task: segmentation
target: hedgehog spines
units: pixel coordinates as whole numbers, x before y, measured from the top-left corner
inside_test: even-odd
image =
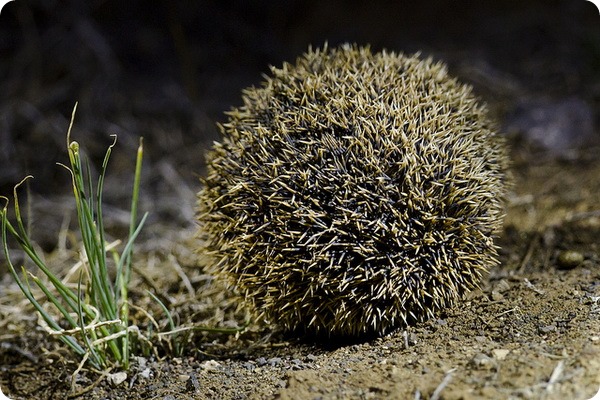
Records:
[[[227,122],[219,126],[224,139],[208,154],[208,172],[199,199],[200,234],[204,239],[201,251],[210,252],[215,258],[212,271],[228,280],[259,315],[290,330],[303,329],[311,332],[355,336],[370,333],[381,334],[399,326],[426,319],[458,300],[467,291],[476,287],[484,271],[497,263],[493,235],[500,228],[507,162],[502,139],[470,88],[449,77],[444,64],[391,52],[371,53],[369,48],[347,45],[339,48],[310,50],[293,64],[272,69],[262,86],[244,90],[242,106],[229,112]]]

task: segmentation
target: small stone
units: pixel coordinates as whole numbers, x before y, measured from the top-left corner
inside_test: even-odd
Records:
[[[494,359],[482,353],[477,353],[471,360],[471,364],[477,367],[483,368],[487,370],[489,370],[493,368],[495,364],[495,363]]]
[[[273,366],[278,366],[282,363],[282,359],[279,357],[274,357],[267,360],[270,365]]]
[[[502,279],[494,286],[494,290],[500,293],[502,293],[508,291],[510,288],[510,284],[505,279]]]
[[[491,294],[491,297],[493,301],[500,301],[504,299],[504,296],[499,292],[495,290],[493,290]]]
[[[124,382],[127,378],[127,373],[125,372],[116,372],[118,373],[109,374],[107,378],[112,385],[117,386]]]
[[[549,333],[556,330],[557,328],[555,324],[553,324],[544,326],[538,328],[541,334],[542,333]]]
[[[567,97],[555,100],[536,98],[529,98],[517,102],[515,108],[506,116],[506,132],[520,132],[529,140],[557,155],[566,155],[569,151],[579,146],[594,135],[594,114],[593,107],[585,100],[579,97]]]
[[[185,382],[190,379],[190,375],[184,374],[180,374],[179,376],[178,374],[177,380],[181,382]]]
[[[146,367],[147,363],[147,358],[143,357],[135,357],[138,363],[139,369],[144,369]]]
[[[577,251],[570,250],[566,250],[560,252],[557,258],[558,267],[564,269],[572,269],[580,265],[584,260],[583,254]]]
[[[145,368],[141,373],[140,371],[139,376],[145,379],[147,379],[151,378],[153,374],[152,375],[152,371],[150,368]]]
[[[187,381],[186,382],[186,390],[189,391],[197,392],[200,388],[200,384],[196,376],[196,374],[192,373],[189,380]]]
[[[256,359],[256,362],[259,367],[267,364],[267,361],[265,357],[260,357]]]
[[[501,361],[505,359],[510,352],[510,350],[506,349],[494,349],[493,351],[492,349],[492,354],[495,359]]]
[[[213,371],[217,370],[220,366],[220,365],[221,364],[214,360],[208,360],[201,364],[200,365],[201,368],[208,371]]]

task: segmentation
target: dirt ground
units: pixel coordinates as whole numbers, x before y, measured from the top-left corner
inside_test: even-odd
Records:
[[[197,337],[199,349],[181,358],[138,358],[124,383],[114,386],[107,377],[90,389],[97,376],[90,372],[80,374],[71,389],[71,374],[77,366],[54,342],[49,342],[33,317],[18,322],[10,319],[11,307],[20,308],[23,304],[5,301],[0,306],[4,321],[0,338],[0,386],[11,399],[49,399],[64,398],[83,389],[89,390],[80,398],[99,399],[263,399],[267,398],[306,399],[588,399],[600,388],[600,251],[598,239],[600,232],[600,149],[596,148],[567,160],[542,160],[517,154],[514,168],[516,183],[507,212],[506,226],[499,240],[501,247],[501,266],[492,270],[479,291],[471,292],[465,300],[436,319],[378,339],[362,343],[311,343],[286,337],[265,327],[253,326],[237,337],[227,336]],[[226,299],[203,280],[201,272],[190,264],[194,259],[185,249],[185,237],[192,232],[184,232],[174,239],[180,245],[165,244],[189,277],[199,297],[198,303],[212,308],[211,301],[227,304]],[[138,272],[149,277],[158,277],[165,263],[149,263]],[[175,282],[160,282],[163,287],[178,286]],[[186,297],[177,288],[172,295]],[[228,313],[226,304],[219,312]]]
[[[203,331],[189,332],[180,337],[184,352],[177,356],[166,337],[156,342],[156,352],[136,357],[129,372],[77,370],[78,363],[57,340],[49,337],[7,273],[5,261],[0,254],[0,388],[11,399],[529,399],[590,399],[600,388],[600,25],[591,5],[572,1],[497,2],[469,7],[446,0],[397,8],[391,4],[296,0],[285,7],[278,2],[257,2],[253,8],[237,2],[200,2],[194,7],[173,2],[147,7],[144,2],[56,2],[17,0],[0,17],[0,71],[9,77],[0,81],[0,195],[10,195],[13,185],[28,173],[35,175],[27,200],[36,242],[59,274],[66,275],[76,260],[72,200],[69,196],[68,175],[53,163],[65,162],[64,137],[74,100],[80,101],[74,134],[95,162],[101,161],[109,132],[120,135],[106,183],[106,224],[112,238],[126,231],[128,192],[137,137],[144,134],[147,147],[140,208],[152,213],[136,247],[137,255],[132,283],[132,302],[139,307],[133,317],[143,328],[148,326],[147,310],[165,330],[167,320],[145,290],[153,292],[171,309],[181,326],[244,327],[248,317],[222,286],[202,271],[203,260],[194,253],[194,202],[203,168],[202,154],[217,135],[214,123],[231,104],[239,104],[240,89],[258,82],[267,65],[293,59],[311,43],[354,41],[392,50],[419,51],[447,62],[452,73],[470,84],[487,103],[509,138],[515,183],[508,201],[504,228],[498,238],[501,262],[466,299],[432,320],[380,338],[355,343],[315,342],[282,334],[276,328],[253,323],[237,335]],[[24,258],[14,249],[15,263]]]

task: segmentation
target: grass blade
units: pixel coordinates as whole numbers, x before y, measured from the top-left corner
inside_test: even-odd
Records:
[[[116,290],[120,292],[120,296],[116,295],[114,296],[121,299],[120,318],[125,322],[129,320],[128,286],[130,281],[133,249],[133,242],[138,235],[146,220],[148,213],[145,214],[137,227],[137,210],[139,199],[139,191],[141,183],[141,175],[143,156],[143,137],[140,140],[137,152],[132,196],[131,209],[129,238],[120,260],[124,260],[124,267],[120,262],[117,266],[117,279],[121,283],[116,285]],[[125,362],[128,363],[129,357],[129,335],[126,335],[123,344],[123,350]]]
[[[161,300],[155,295],[152,292],[148,291],[147,292],[160,306],[167,317],[171,331],[173,331],[177,328],[170,312]],[[174,355],[176,356],[180,355],[179,343],[177,340],[177,334],[173,334],[172,339]]]

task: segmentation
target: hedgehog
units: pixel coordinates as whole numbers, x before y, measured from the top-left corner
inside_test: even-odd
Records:
[[[227,120],[219,125],[222,138],[206,153],[206,172],[198,198],[197,222],[200,239],[199,252],[210,256],[209,271],[226,282],[235,294],[255,312],[256,317],[289,332],[342,337],[378,336],[428,319],[460,300],[466,292],[477,288],[483,274],[498,262],[494,239],[501,227],[508,172],[506,145],[484,105],[473,93],[472,88],[450,76],[445,65],[430,58],[386,51],[372,52],[370,47],[346,44],[336,47],[310,48],[292,64],[284,63],[281,68],[272,67],[260,86],[243,90],[243,105],[226,112]]]

